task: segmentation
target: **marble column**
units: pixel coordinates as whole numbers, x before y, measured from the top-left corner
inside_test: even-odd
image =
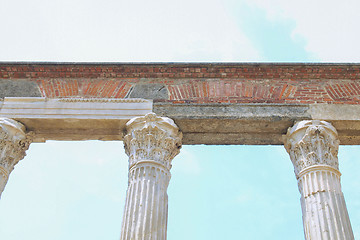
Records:
[[[6,118],[0,118],[0,198],[3,191],[8,180],[10,174],[14,168],[15,165],[26,155],[25,152],[28,149],[31,142],[31,134],[25,134],[25,126],[18,122],[14,120]]]
[[[338,159],[338,154],[339,142],[336,129],[329,122],[315,120],[297,122],[293,127],[288,130],[285,140],[285,148],[289,154],[295,170],[295,174],[298,181],[298,187],[301,194],[301,202],[303,217],[304,232],[306,240],[353,240],[354,238],[341,186],[340,179],[341,173],[339,172]]]
[[[127,123],[126,128],[127,134],[124,138],[124,144],[126,153],[129,157],[129,179],[125,206],[121,234],[121,240],[165,240],[167,237],[167,221],[168,203],[167,188],[171,177],[170,172],[172,159],[180,152],[182,135],[178,128],[171,119],[157,116],[152,112],[143,117],[138,117],[131,120]]]

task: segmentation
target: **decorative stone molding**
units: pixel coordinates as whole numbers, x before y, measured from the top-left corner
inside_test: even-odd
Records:
[[[315,120],[297,122],[292,128],[289,128],[285,139],[285,147],[290,156],[292,162],[294,166],[295,174],[298,181],[298,185],[301,196],[301,204],[303,212],[303,219],[305,238],[306,240],[325,239],[353,240],[354,238],[343,194],[341,190],[340,175],[337,156],[338,152],[339,142],[336,129],[329,122]]]
[[[339,142],[336,129],[328,122],[316,120],[309,120],[307,121],[302,121],[295,124],[293,128],[289,128],[286,136],[287,140],[285,143],[285,147],[290,156],[294,166],[296,176],[298,177],[302,171],[312,166],[323,165],[329,166],[338,170],[338,161],[337,157],[339,145]]]
[[[121,236],[121,240],[137,240],[148,239],[165,240],[167,231],[167,213],[168,205],[167,188],[171,177],[170,173],[171,163],[172,159],[179,153],[181,146],[182,133],[171,119],[157,116],[153,113],[149,113],[143,117],[134,118],[128,122],[126,130],[127,134],[124,138],[124,144],[126,153],[129,157],[129,183],[127,193]]]
[[[25,151],[28,149],[33,137],[33,133],[25,134],[25,126],[18,122],[14,120],[6,118],[0,118],[0,196],[5,187],[10,174],[18,162],[26,156]]]
[[[85,119],[99,119],[103,120],[108,119],[123,119],[127,121],[135,117],[142,116],[152,111],[152,101],[143,99],[127,99],[81,98],[72,98],[52,99],[40,97],[6,97],[0,109],[0,117],[13,118],[19,118],[40,120],[41,119],[53,119],[57,120],[66,119],[70,120]]]
[[[59,101],[62,102],[90,102],[105,103],[109,102],[114,103],[146,103],[149,101],[144,99],[138,98],[97,98],[60,98]]]
[[[124,138],[124,145],[126,153],[129,157],[129,169],[145,160],[146,161],[151,159],[154,163],[162,166],[169,171],[171,167],[171,160],[180,152],[181,145],[182,134],[171,118],[159,117],[154,113],[150,113],[142,117],[134,118],[126,124],[127,134]]]
[[[142,116],[152,111],[152,101],[143,99],[117,99],[95,98],[68,98],[52,99],[40,97],[5,97],[2,102],[0,98],[0,117],[10,118],[23,123],[27,128],[36,133],[36,137],[33,142],[43,142],[47,140],[122,140],[122,133],[125,128],[126,123],[132,118]]]

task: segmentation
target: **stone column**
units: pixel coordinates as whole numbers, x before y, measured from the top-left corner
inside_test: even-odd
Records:
[[[329,240],[353,240],[354,238],[341,186],[340,179],[341,174],[338,167],[338,158],[337,158],[339,143],[337,132],[335,128],[328,122],[315,120],[297,122],[293,127],[288,129],[285,142],[285,148],[289,154],[294,167],[300,193],[301,193],[301,203],[303,215],[303,222],[305,235],[305,239],[310,240],[326,239]]]
[[[144,117],[138,117],[131,120],[127,123],[126,128],[127,134],[124,138],[124,144],[126,153],[129,157],[129,179],[125,206],[121,234],[121,240],[165,240],[167,236],[167,221],[168,203],[167,188],[171,177],[170,173],[171,163],[172,159],[178,154],[181,147],[181,143],[182,135],[178,128],[171,119],[157,116],[153,113],[149,113]]]
[[[31,134],[29,135],[25,134],[25,126],[18,122],[14,120],[5,118],[0,118],[0,198],[3,191],[8,180],[10,174],[14,168],[15,165],[26,155],[25,152],[28,149],[31,142]]]

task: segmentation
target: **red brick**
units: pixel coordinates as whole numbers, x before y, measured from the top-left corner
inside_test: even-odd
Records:
[[[142,78],[151,78],[147,82],[164,84],[169,92],[169,100],[204,103],[215,102],[229,102],[290,103],[318,103],[323,102],[335,104],[359,104],[360,98],[360,64],[345,65],[313,65],[299,64],[295,65],[287,64],[280,65],[262,64],[239,64],[235,65],[213,64],[116,64],[112,65],[102,64],[97,65],[77,64],[17,64],[0,64],[0,79],[22,79],[36,82],[39,86],[40,92],[46,97],[69,97],[73,96],[86,97],[125,97],[133,84],[142,81]]]

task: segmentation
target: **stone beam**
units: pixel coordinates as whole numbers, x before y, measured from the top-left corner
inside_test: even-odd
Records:
[[[33,97],[35,98],[6,98],[0,102],[0,117],[11,118],[20,122],[26,126],[28,130],[35,132],[34,142],[42,142],[48,140],[122,140],[126,122],[133,117],[143,116],[149,112],[153,112],[160,116],[165,116],[173,119],[183,133],[183,144],[203,144],[218,145],[225,144],[276,145],[283,144],[282,137],[295,121],[318,119],[330,122],[338,131],[340,142],[345,145],[353,145],[360,144],[360,105],[302,104],[261,104],[247,103],[241,104],[237,103],[185,104],[175,104],[164,102],[152,103],[152,100],[136,99],[88,99],[78,98],[50,99]]]
[[[183,144],[208,144],[212,145],[231,144],[266,145],[276,145],[283,144],[282,136],[286,133],[287,129],[293,125],[295,121],[318,119],[327,121],[333,124],[338,131],[339,137],[341,144],[348,145],[355,145],[360,144],[360,105],[298,104],[253,104],[249,103],[241,104],[180,104],[154,103],[153,110],[156,114],[172,118],[184,134],[183,140]]]
[[[122,140],[126,122],[135,117],[143,116],[148,113],[152,112],[152,100],[136,99],[88,99],[78,98],[56,99],[50,99],[39,97],[25,97],[23,98],[5,98],[0,104],[0,117],[15,119],[25,125],[28,131],[33,131],[35,134],[34,142],[42,142],[48,140]]]

